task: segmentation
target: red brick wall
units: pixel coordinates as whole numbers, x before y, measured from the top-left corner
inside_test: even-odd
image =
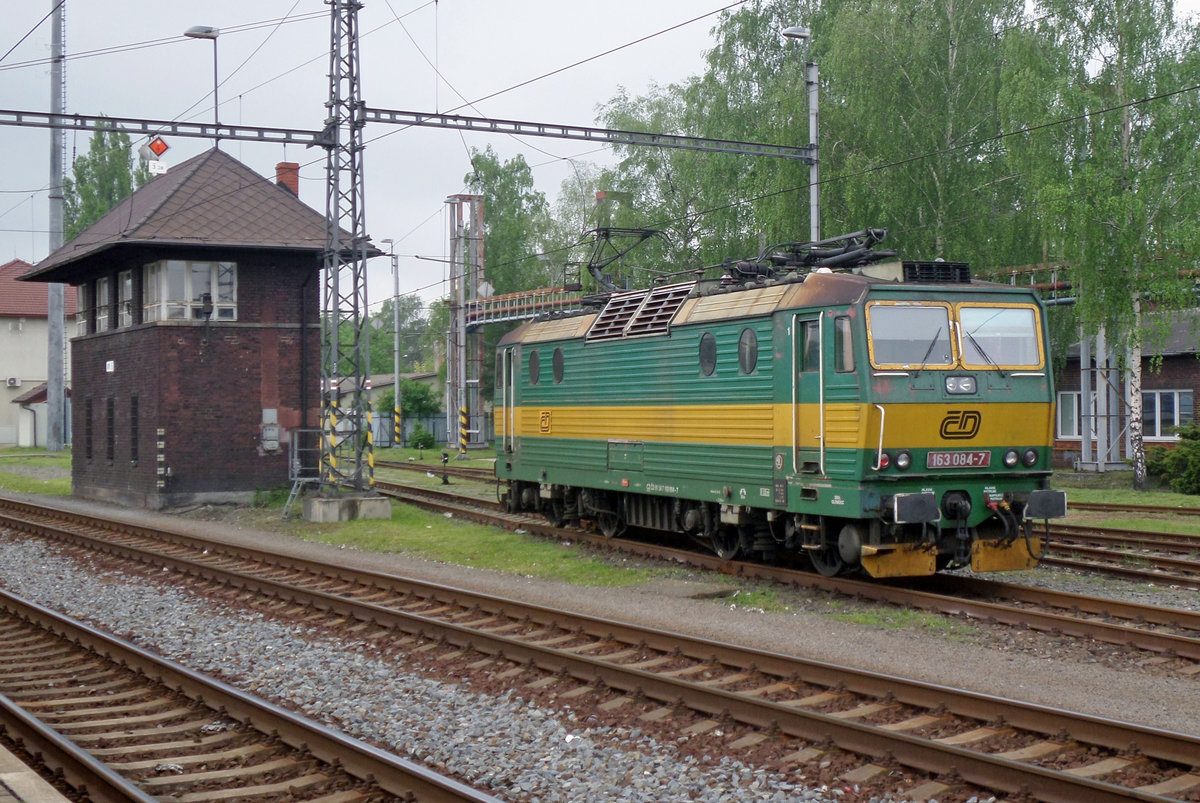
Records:
[[[288,442],[291,428],[319,426],[320,337],[318,315],[321,288],[311,256],[288,264],[257,265],[238,259],[238,322],[172,322],[137,325],[73,340],[73,477],[75,494],[155,508],[185,504],[200,499],[216,499],[284,486],[288,477]],[[280,450],[269,453],[262,448],[263,410],[278,410]],[[302,370],[300,315],[302,292],[306,309],[306,400],[301,398]],[[107,460],[106,402],[111,397],[115,404],[114,460]],[[131,461],[130,397],[138,396],[137,461]],[[87,459],[85,418],[88,398],[92,399],[92,457]],[[170,470],[163,489],[157,486],[159,465]],[[163,429],[163,462],[157,460],[158,429]]]

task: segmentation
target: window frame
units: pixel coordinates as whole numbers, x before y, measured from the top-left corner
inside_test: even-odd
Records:
[[[177,260],[167,259],[145,264],[142,269],[142,317],[144,322],[167,321],[205,321],[203,294],[209,293],[212,305],[211,321],[230,322],[238,320],[237,281],[237,262],[215,260]],[[196,277],[207,274],[207,281],[197,281]]]
[[[1189,389],[1142,389],[1143,413],[1143,439],[1149,441],[1173,442],[1179,440],[1179,434],[1164,431],[1176,427],[1184,426],[1194,419],[1194,392]],[[1164,423],[1162,419],[1162,398],[1168,395],[1172,398],[1173,416],[1173,422]],[[1181,420],[1180,397],[1184,395],[1192,397],[1192,418]],[[1148,429],[1146,411],[1150,408],[1147,404],[1147,396],[1155,399],[1154,404],[1153,421],[1155,425],[1153,434]]]

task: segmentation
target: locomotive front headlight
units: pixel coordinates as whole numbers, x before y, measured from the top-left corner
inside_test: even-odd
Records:
[[[1016,467],[1019,461],[1019,456],[1016,449],[1009,449],[1004,453],[1003,460],[1004,465],[1008,468],[1012,468]]]
[[[963,394],[974,394],[976,391],[976,381],[974,376],[948,376],[945,380],[945,389],[948,394],[962,395]]]
[[[1022,461],[1026,467],[1033,467],[1038,461],[1039,456],[1037,450],[1033,448],[1027,448],[1022,455]]]
[[[910,452],[906,451],[901,451],[896,455],[895,462],[897,469],[902,470],[906,470],[912,466],[912,456]]]

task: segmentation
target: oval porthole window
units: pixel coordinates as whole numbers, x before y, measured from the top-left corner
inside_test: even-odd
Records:
[[[699,359],[701,371],[705,376],[709,376],[713,374],[715,370],[717,353],[715,338],[711,332],[704,332],[701,337],[699,347]]]
[[[540,358],[537,350],[531,350],[529,357],[528,365],[529,373],[529,380],[532,385],[538,385],[540,378]]]
[[[752,374],[756,367],[758,355],[758,339],[754,330],[747,328],[740,333],[738,348],[740,370],[745,374]]]
[[[554,381],[557,384],[563,382],[564,364],[564,359],[561,347],[556,347],[553,353],[552,360],[552,366]]]

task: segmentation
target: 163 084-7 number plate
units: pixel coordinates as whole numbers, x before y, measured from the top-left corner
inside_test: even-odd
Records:
[[[975,451],[934,451],[927,453],[926,467],[932,469],[963,468],[981,468],[990,466],[990,451],[982,450]]]

